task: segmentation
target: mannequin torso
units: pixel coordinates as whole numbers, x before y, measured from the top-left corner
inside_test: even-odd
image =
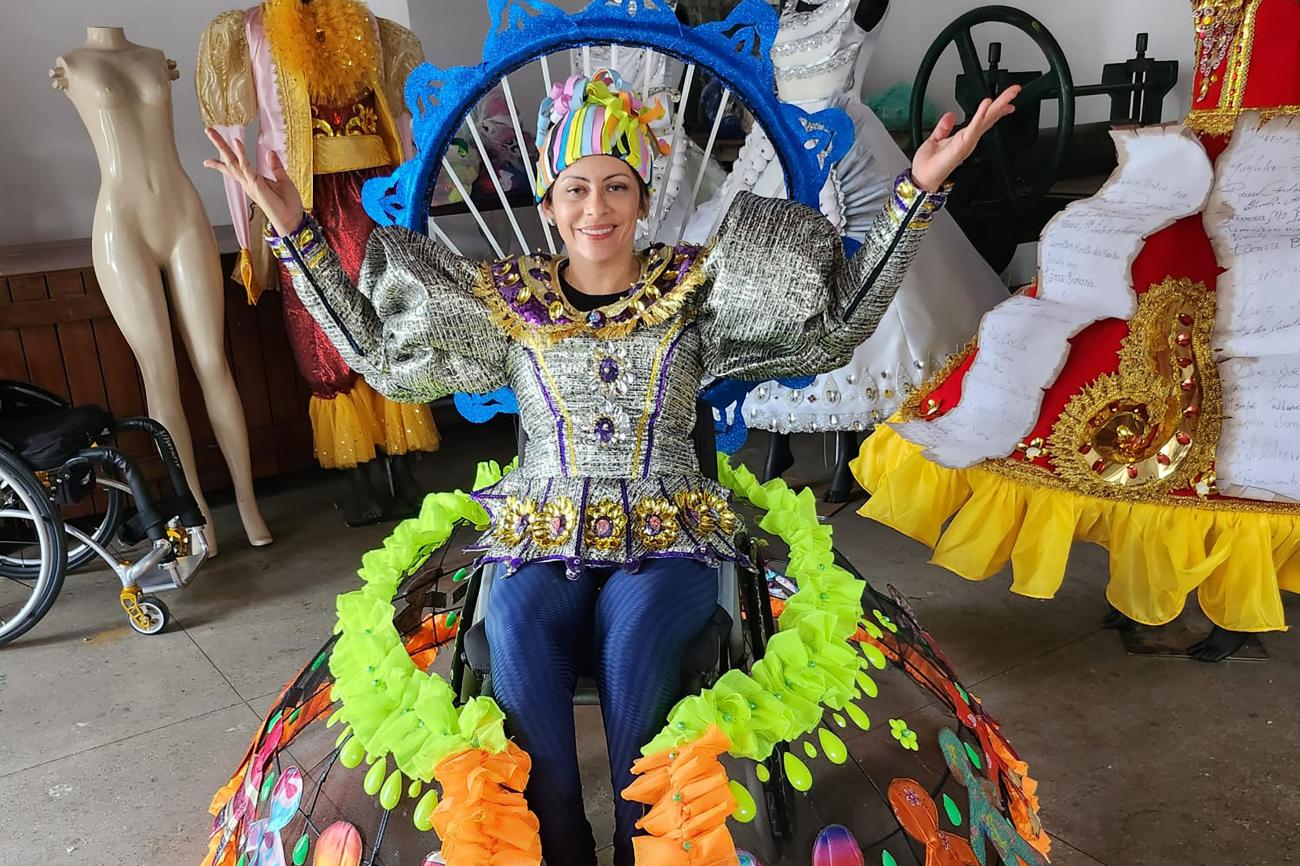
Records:
[[[199,197],[180,160],[174,141],[170,85],[179,76],[175,64],[160,51],[129,42],[120,27],[90,27],[86,44],[60,56],[50,74],[55,88],[63,91],[76,107],[94,146],[102,175],[92,232],[93,264],[103,294],[142,370],[150,415],[164,424],[173,435],[190,485],[211,527],[211,516],[200,489],[189,429],[182,409],[169,312],[173,312],[199,379],[212,424],[235,485],[241,517],[250,542],[258,546],[272,540],[253,497],[250,455],[242,407],[227,363],[224,346],[224,291],[216,239]],[[165,296],[160,272],[165,273],[172,303]],[[210,551],[216,553],[215,532],[209,531]]]

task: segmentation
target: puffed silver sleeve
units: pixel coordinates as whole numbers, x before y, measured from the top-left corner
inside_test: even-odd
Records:
[[[946,199],[946,190],[929,194],[916,187],[906,173],[897,179],[893,192],[872,225],[862,246],[851,258],[846,257],[839,233],[821,214],[797,202],[740,193],[727,214],[705,263],[707,288],[698,311],[707,373],[752,381],[828,372],[848,363],[857,347],[873,333],[896,293],[931,220]]]
[[[400,227],[378,227],[370,237],[356,287],[352,284],[314,219],[308,215],[299,228],[283,238],[267,232],[270,245],[291,275],[297,295],[348,364],[377,391],[396,402],[422,403],[456,392],[487,392],[504,385],[507,337],[491,322],[486,306],[473,295],[473,288],[486,271],[483,265],[455,255],[439,243]]]

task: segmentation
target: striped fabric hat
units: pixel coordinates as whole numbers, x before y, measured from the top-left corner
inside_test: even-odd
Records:
[[[650,188],[654,155],[668,152],[668,144],[657,137],[649,124],[666,113],[659,103],[647,109],[613,70],[599,69],[589,78],[574,74],[563,84],[556,83],[539,108],[537,145],[539,153],[535,194],[539,202],[564,169],[586,156],[607,155],[621,159],[630,165]]]

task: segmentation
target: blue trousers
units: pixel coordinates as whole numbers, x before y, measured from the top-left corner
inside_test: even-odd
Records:
[[[685,647],[705,627],[717,604],[717,571],[694,559],[649,559],[636,574],[612,569],[587,569],[576,579],[568,579],[562,563],[533,563],[495,584],[486,616],[494,696],[507,714],[511,734],[532,758],[532,771],[525,798],[538,818],[544,859],[555,866],[594,866],[596,846],[583,806],[572,699],[578,674],[595,668],[615,796],[615,866],[632,866],[635,823],[644,813],[644,805],[623,800],[619,793],[634,780],[630,769],[645,744],[661,729],[680,688],[680,662]]]

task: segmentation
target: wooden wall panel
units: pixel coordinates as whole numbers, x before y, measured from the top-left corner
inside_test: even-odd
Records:
[[[0,280],[0,377],[35,383],[79,404],[98,403],[120,418],[147,414],[147,400],[135,358],[107,308],[92,269],[64,266],[60,270],[28,274],[12,268]],[[225,286],[227,354],[246,418],[255,479],[314,466],[307,409],[309,393],[296,371],[286,337],[278,292],[267,292],[257,307],[248,306],[243,288],[227,279]],[[230,486],[229,474],[215,438],[196,376],[178,336],[174,339],[182,394],[201,482],[209,496]],[[156,492],[162,492],[163,468],[146,436],[132,433],[122,436],[119,445],[141,464]],[[229,275],[234,256],[223,256],[223,269]]]

